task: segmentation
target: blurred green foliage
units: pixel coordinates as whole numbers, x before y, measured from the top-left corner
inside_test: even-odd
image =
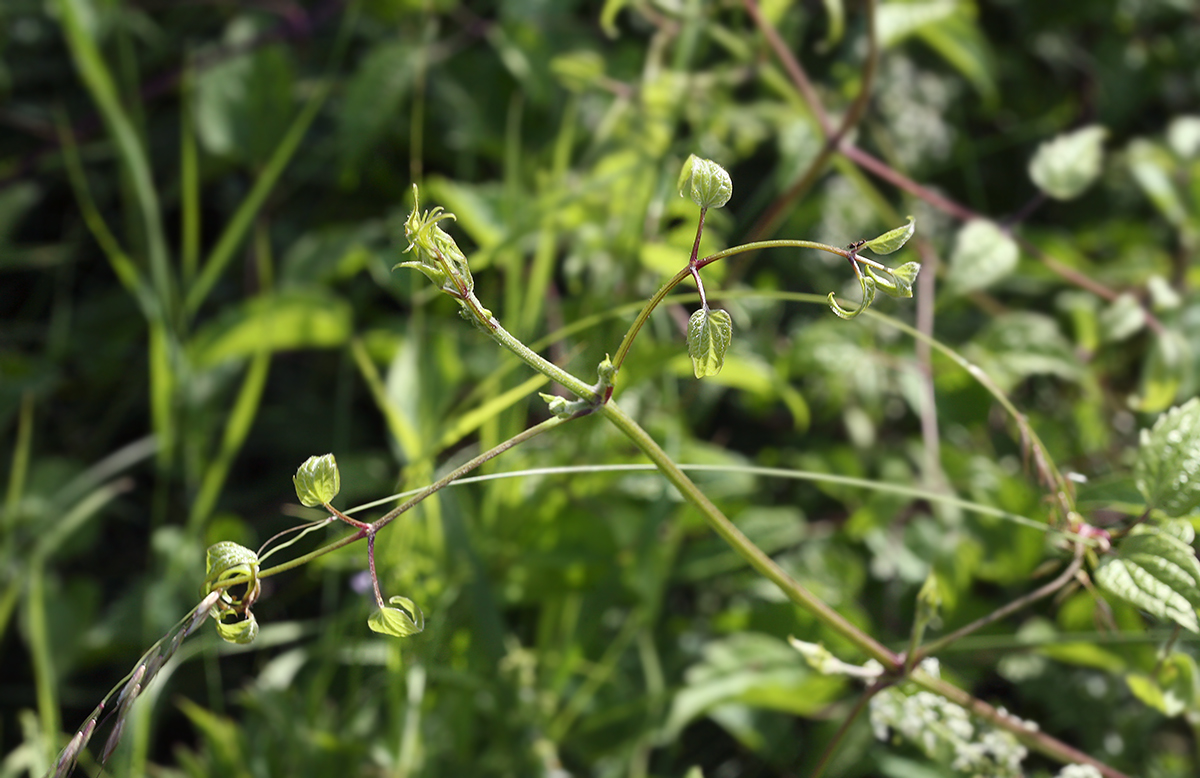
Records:
[[[690,153],[716,160],[732,173],[733,199],[708,216],[701,256],[747,240],[783,236],[847,245],[917,216],[917,238],[898,255],[925,263],[912,300],[879,300],[878,310],[922,328],[978,365],[1023,411],[1061,470],[1082,475],[1077,508],[1091,525],[1123,527],[1142,510],[1132,473],[1138,430],[1200,388],[1194,354],[1200,352],[1200,26],[1187,0],[881,2],[874,25],[882,50],[872,98],[851,142],[962,211],[888,182],[850,154],[836,154],[798,198],[787,194],[824,147],[816,118],[743,4],[717,1],[365,0],[248,4],[5,0],[0,8],[0,458],[7,476],[0,542],[1,776],[42,775],[67,737],[144,650],[196,604],[207,545],[228,539],[251,548],[315,512],[293,504],[289,479],[307,456],[335,451],[342,473],[341,507],[421,485],[546,416],[537,377],[464,322],[417,273],[397,272],[413,184],[458,218],[444,224],[467,253],[478,296],[512,332],[580,376],[615,349],[640,303],[688,260],[697,209],[676,192],[680,166]],[[385,591],[405,592],[426,614],[426,631],[401,643],[364,628],[373,604],[359,546],[263,583],[256,643],[230,648],[206,628],[182,647],[146,694],[109,768],[114,775],[680,776],[695,764],[708,776],[808,775],[860,693],[850,682],[808,670],[784,639],[821,642],[846,662],[863,658],[750,571],[653,472],[551,472],[450,487],[380,533],[376,549]],[[921,487],[1045,522],[1053,514],[1020,430],[972,375],[878,317],[834,320],[822,295],[858,287],[836,257],[787,249],[706,269],[707,296],[729,311],[735,335],[720,376],[696,382],[683,340],[689,311],[677,301],[653,316],[619,374],[616,397],[680,463],[724,466],[694,478],[744,532],[805,585],[880,640],[900,651],[929,572],[940,582],[941,612],[928,631],[942,635],[1039,586],[1065,554],[1046,530],[900,494],[825,480],[783,480],[736,469],[751,464]],[[941,657],[945,676],[1119,769],[1147,777],[1197,774],[1195,694],[1161,695],[1196,676],[1186,635],[1165,667],[1156,660],[1167,626],[1076,585],[953,646]],[[863,86],[865,3],[770,1],[760,11],[803,64],[825,109],[839,116]],[[588,417],[495,459],[483,472],[644,461],[623,437]],[[1096,179],[1073,199],[1041,199],[1028,166],[1044,141],[1091,124],[1108,130]],[[827,767],[827,776],[950,776],[914,747],[878,742],[860,717]],[[1031,757],[1031,775],[1059,769]]]

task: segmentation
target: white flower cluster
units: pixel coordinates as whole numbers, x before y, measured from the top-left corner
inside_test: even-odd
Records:
[[[1059,772],[1055,778],[1102,778],[1102,775],[1098,769],[1090,765],[1073,764],[1065,767]]]
[[[918,746],[929,757],[950,764],[952,768],[973,776],[986,776],[990,778],[1022,778],[1021,762],[1028,752],[1011,733],[986,726],[975,727],[967,710],[935,694],[923,691],[908,694],[892,686],[871,699],[870,719],[876,738],[886,740],[890,731]],[[926,662],[921,667],[932,675],[937,675],[937,664]]]

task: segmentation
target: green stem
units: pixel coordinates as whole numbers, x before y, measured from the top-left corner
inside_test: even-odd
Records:
[[[687,476],[647,432],[614,403],[610,402],[597,409],[650,458],[667,480],[681,492],[685,499],[698,509],[715,532],[758,572],[773,582],[795,603],[814,615],[817,619],[849,641],[867,655],[894,671],[901,666],[899,657],[854,625],[792,578],[738,529]]]
[[[631,347],[634,340],[651,314],[668,294],[686,278],[699,269],[718,260],[739,254],[769,248],[807,248],[820,250],[846,257],[849,253],[844,249],[813,241],[785,239],[753,242],[724,250],[697,260],[692,261],[664,283],[651,299],[645,304],[631,325],[612,360],[613,366],[619,370]],[[859,257],[858,260],[874,265],[879,264]]]
[[[914,666],[926,657],[936,653],[960,639],[1025,607],[1056,592],[1072,580],[1083,564],[1083,545],[1077,545],[1075,558],[1057,578],[1036,590],[1011,602],[952,633],[930,643],[918,649],[910,648],[908,666]]]
[[[880,691],[889,685],[891,681],[876,681],[864,691],[850,712],[839,727],[831,741],[827,744],[809,778],[820,778],[831,761],[838,747],[844,739],[854,721],[859,717],[869,701]]]
[[[402,504],[371,524],[373,531],[377,531],[420,502],[490,460],[510,449],[524,442],[564,423],[569,419],[559,417],[552,417],[523,431],[472,459],[427,487]]]
[[[699,269],[718,260],[739,254],[769,248],[804,248],[820,250],[835,254],[846,258],[850,254],[847,250],[819,242],[794,239],[774,239],[743,244],[715,253],[697,261],[696,265]],[[857,258],[861,261],[868,261],[861,258]]]
[[[661,287],[642,309],[630,327],[612,360],[613,367],[619,370],[632,345],[633,341],[653,311],[670,292],[687,277],[691,275],[692,268],[689,264],[679,271]]]
[[[404,503],[365,527],[349,534],[334,542],[301,556],[259,572],[258,579],[269,577],[303,565],[315,559],[358,541],[390,523],[417,504],[474,469],[510,449],[542,433],[565,423],[566,419],[553,417],[528,429],[475,457],[425,488]],[[230,579],[223,584],[230,586],[250,582],[246,579]]]

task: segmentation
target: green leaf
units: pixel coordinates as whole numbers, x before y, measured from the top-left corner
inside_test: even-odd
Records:
[[[868,266],[864,266],[864,270],[875,282],[877,288],[889,296],[896,298],[911,298],[913,294],[912,287],[920,270],[920,264],[916,262],[909,262],[897,268],[890,268],[886,271],[878,271]]]
[[[885,255],[893,253],[905,245],[915,232],[915,219],[910,214],[906,225],[888,231],[865,243],[864,247],[879,255]]]
[[[216,628],[219,636],[227,642],[238,644],[249,644],[257,637],[259,629],[256,617],[249,611],[226,610],[215,617]]]
[[[884,3],[876,10],[876,25],[879,44],[882,48],[888,48],[914,33],[924,26],[940,22],[950,17],[956,12],[958,4],[955,0],[927,0],[926,2]]]
[[[417,50],[406,41],[392,40],[375,44],[363,57],[355,72],[346,83],[343,100],[338,112],[338,130],[337,143],[343,174],[355,175],[360,166],[387,136],[389,131],[404,120],[401,110],[404,100],[415,81],[414,72],[418,57]]]
[[[1196,609],[1200,602],[1200,564],[1191,547],[1170,533],[1148,527],[1140,528],[1120,543],[1113,556],[1107,558],[1096,571],[1095,580],[1101,588],[1161,619],[1171,621],[1193,632],[1200,632]]]
[[[968,352],[1002,389],[1007,390],[1031,375],[1053,375],[1068,381],[1080,382],[1085,380],[1086,373],[1072,344],[1061,331],[1059,324],[1054,318],[1034,312],[1018,311],[997,316],[989,323],[968,348]]]
[[[220,580],[236,577],[242,577],[246,572],[240,572],[235,575],[229,575],[230,571],[257,569],[258,559],[257,553],[252,550],[231,541],[223,541],[212,545],[206,550],[206,594],[213,589]]]
[[[725,355],[732,339],[732,319],[726,310],[711,310],[706,307],[697,310],[690,316],[687,337],[689,355],[692,359],[693,369],[696,379],[718,374],[723,366]]]
[[[1145,323],[1145,313],[1139,302],[1133,295],[1126,293],[1117,297],[1099,316],[1100,331],[1103,342],[1109,343],[1120,342],[1127,339],[1141,330]]]
[[[718,164],[710,160],[700,158],[692,153],[684,163],[678,182],[680,197],[690,197],[693,202],[702,208],[719,208],[725,205],[732,195],[732,184],[729,174]]]
[[[312,456],[301,465],[293,479],[297,497],[305,507],[315,507],[329,503],[340,492],[340,475],[334,455],[330,453],[322,456]]]
[[[389,598],[389,604],[401,607],[385,607],[374,613],[368,618],[368,626],[375,632],[402,638],[422,632],[424,628],[424,617],[422,611],[409,599],[399,596]]]
[[[353,331],[353,313],[349,303],[321,289],[311,288],[289,290],[256,298],[230,308],[196,333],[189,348],[193,363],[202,370],[229,360],[250,357],[260,353],[308,348],[328,348],[344,345]]]
[[[1187,654],[1176,652],[1163,660],[1154,677],[1141,674],[1129,674],[1125,679],[1131,691],[1138,699],[1169,717],[1177,716],[1192,707],[1196,700],[1197,668],[1194,660]]]
[[[549,67],[550,71],[564,88],[571,92],[580,93],[588,91],[605,77],[605,61],[601,54],[589,49],[581,49],[564,53],[551,58]]]
[[[1059,200],[1070,200],[1080,195],[1099,177],[1103,159],[1103,142],[1108,132],[1103,126],[1092,125],[1059,136],[1041,144],[1030,162],[1028,170],[1031,179],[1046,195]]]
[[[1164,217],[1174,226],[1181,227],[1188,222],[1188,209],[1174,181],[1180,170],[1179,161],[1169,152],[1158,145],[1138,138],[1130,143],[1127,150],[1126,160],[1134,179],[1145,194]]]
[[[1141,430],[1135,471],[1136,484],[1150,507],[1157,509],[1172,517],[1181,517],[1193,512],[1200,506],[1200,398],[1193,398],[1183,405],[1172,409],[1160,417],[1150,430]]]
[[[1191,347],[1185,336],[1174,330],[1164,330],[1155,339],[1143,366],[1137,397],[1130,397],[1130,406],[1135,410],[1146,413],[1158,413],[1168,408],[1175,399],[1184,380],[1190,372],[1192,361]]]
[[[263,163],[276,147],[286,130],[292,115],[292,66],[287,49],[279,44],[249,47],[263,31],[246,15],[231,22],[224,37],[227,47],[244,49],[239,56],[225,58],[212,66],[200,70],[196,78],[196,103],[194,115],[198,137],[210,153],[249,162]]]
[[[961,294],[985,288],[1008,275],[1016,268],[1019,255],[1018,247],[1011,237],[991,221],[977,219],[966,223],[958,232],[950,259],[947,280],[947,294]]]
[[[860,276],[859,280],[862,293],[862,298],[857,309],[852,310],[843,308],[837,303],[834,293],[830,292],[827,298],[828,304],[833,313],[842,319],[847,320],[855,318],[870,307],[874,300],[876,293],[876,282],[873,276]]]

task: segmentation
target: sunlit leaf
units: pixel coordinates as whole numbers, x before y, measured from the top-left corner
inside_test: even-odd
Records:
[[[866,241],[864,247],[879,255],[885,255],[893,253],[905,245],[915,232],[915,220],[912,216],[908,216],[908,224],[895,228],[884,233],[871,240]]]
[[[1081,194],[1099,177],[1103,159],[1103,142],[1109,132],[1104,127],[1092,125],[1075,131],[1061,135],[1040,145],[1029,164],[1029,176],[1041,190],[1054,199],[1063,200],[1073,199]]]
[[[334,455],[330,453],[322,456],[312,456],[301,465],[293,479],[297,497],[305,507],[314,507],[328,503],[340,492],[340,473]]]
[[[1184,159],[1191,159],[1200,154],[1200,116],[1190,115],[1175,117],[1167,127],[1167,141],[1172,150],[1180,157]]]
[[[422,632],[424,628],[424,617],[422,611],[410,599],[400,596],[394,596],[389,599],[389,604],[400,607],[385,607],[372,614],[368,620],[368,626],[375,632],[401,638],[413,635]]]
[[[1161,619],[1173,622],[1193,632],[1200,632],[1196,609],[1200,604],[1200,565],[1191,547],[1169,533],[1152,528],[1140,528],[1120,543],[1112,556],[1106,558],[1096,571],[1095,580],[1102,589]]]
[[[1018,247],[1011,237],[990,220],[973,220],[964,225],[958,232],[950,258],[946,284],[948,293],[960,294],[985,288],[1008,275],[1016,268],[1019,255]]]
[[[345,344],[353,330],[351,306],[344,300],[318,288],[286,290],[276,294],[255,298],[230,308],[196,333],[190,348],[195,365],[203,368],[212,367],[231,359],[245,358],[267,351],[279,351],[309,348],[329,348]]]
[[[1103,341],[1109,343],[1120,342],[1127,339],[1141,330],[1145,323],[1145,312],[1136,298],[1130,294],[1121,294],[1099,316],[1100,333]]]
[[[1179,162],[1169,151],[1149,141],[1138,139],[1129,144],[1126,156],[1127,163],[1135,181],[1161,214],[1172,224],[1178,227],[1184,225],[1188,219],[1188,209],[1173,179],[1179,171]]]
[[[1172,409],[1160,417],[1151,429],[1141,431],[1135,470],[1136,485],[1150,506],[1176,518],[1184,516],[1200,508],[1200,398],[1193,398],[1183,405]]]
[[[704,307],[694,312],[689,319],[687,339],[689,356],[691,357],[695,376],[701,378],[718,374],[723,365],[726,352],[732,340],[732,319],[726,310],[714,310]]]
[[[891,268],[889,272],[878,271],[868,266],[864,266],[864,270],[875,282],[878,289],[889,296],[897,298],[911,298],[913,294],[912,287],[920,271],[920,264],[916,262],[908,262],[897,268]]]

